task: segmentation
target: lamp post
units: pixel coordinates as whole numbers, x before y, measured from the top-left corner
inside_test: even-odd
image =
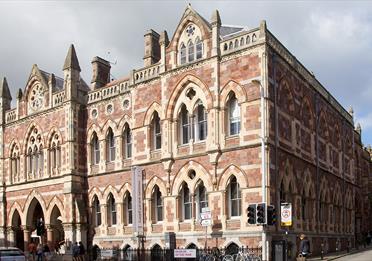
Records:
[[[261,156],[262,160],[261,165],[262,173],[262,180],[261,184],[262,194],[262,202],[266,204],[267,206],[266,185],[266,171],[267,173],[266,166],[266,150],[265,152],[267,140],[266,131],[266,117],[265,94],[265,90],[260,80],[254,79],[251,83],[257,84],[260,88],[260,95],[261,117]],[[268,259],[268,249],[269,251],[268,243],[266,237],[265,223],[264,225],[263,223],[262,240],[262,257],[264,261]]]

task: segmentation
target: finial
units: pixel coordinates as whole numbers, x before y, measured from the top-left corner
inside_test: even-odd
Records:
[[[353,117],[354,115],[354,111],[352,107],[353,106],[350,106],[348,111],[351,116]]]
[[[69,49],[64,63],[63,70],[70,69],[70,68],[76,70],[81,71],[78,60],[75,49],[73,44],[71,44]]]
[[[17,95],[17,99],[20,100],[22,98],[23,94],[22,90],[23,89],[19,88],[16,95]]]
[[[159,42],[160,45],[165,44],[163,45],[167,46],[169,42],[169,40],[168,36],[167,31],[164,30],[160,35]]]
[[[211,20],[211,24],[214,25],[221,25],[221,21],[220,17],[219,12],[218,10],[214,10],[212,14]]]
[[[8,85],[6,78],[7,77],[3,77],[3,78],[0,83],[0,97],[5,98],[12,99]]]

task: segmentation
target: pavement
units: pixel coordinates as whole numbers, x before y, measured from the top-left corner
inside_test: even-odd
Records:
[[[306,259],[307,261],[326,260],[333,260],[340,259],[344,257],[352,255],[358,253],[360,253],[372,250],[372,246],[369,246],[365,248],[363,247],[359,247],[359,249],[352,249],[348,252],[345,251],[335,252],[324,255],[323,259],[322,260],[320,256],[316,257],[310,257]],[[367,260],[372,260],[372,258],[370,255],[370,259]],[[344,259],[347,260],[349,259]]]

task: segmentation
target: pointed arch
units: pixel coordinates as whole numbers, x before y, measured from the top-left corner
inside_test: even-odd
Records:
[[[283,78],[280,82],[279,84],[278,97],[278,103],[281,109],[285,112],[291,114],[289,115],[293,115],[295,110],[294,99],[290,84],[289,83],[286,79]]]
[[[96,133],[97,137],[99,140],[102,139],[102,130],[99,126],[94,123],[92,124],[91,124],[87,131],[87,142],[89,145],[91,141],[94,133]]]
[[[133,125],[132,119],[128,114],[124,114],[120,120],[118,126],[118,128],[122,134],[123,130],[124,132],[124,127],[127,123],[129,127],[132,127]]]
[[[305,96],[303,99],[301,111],[302,120],[303,120],[305,126],[311,130],[315,129],[314,128],[314,119],[315,119],[313,110],[312,109],[311,104],[308,97]]]
[[[206,109],[208,110],[213,107],[214,98],[206,84],[200,79],[194,75],[190,74],[186,74],[176,85],[176,86],[170,96],[168,102],[166,106],[166,118],[170,118],[174,117],[174,113],[176,106],[177,103],[181,94],[186,88],[188,85],[192,84],[195,89],[200,89],[203,95],[198,95],[199,98],[204,102],[202,103],[206,105]]]
[[[9,227],[13,225],[12,224],[13,217],[16,211],[17,211],[20,216],[21,220],[21,224],[24,225],[26,223],[25,216],[22,209],[21,205],[16,201],[14,201],[9,209],[8,214],[9,212],[7,223]]]
[[[122,201],[123,200],[125,195],[127,192],[131,194],[132,190],[131,185],[129,182],[126,182],[126,184],[125,182],[119,190],[119,193],[118,193],[120,201]]]
[[[32,200],[36,199],[40,204],[42,208],[44,215],[48,212],[47,211],[46,204],[41,194],[35,190],[32,190],[28,195],[23,208],[23,212],[27,211],[27,215],[28,214],[29,208],[32,201]]]
[[[59,211],[63,219],[65,217],[64,212],[64,207],[63,203],[60,198],[59,198],[56,196],[54,196],[51,201],[50,201],[48,205],[47,212],[45,215],[45,220],[46,224],[50,224],[51,220],[52,213],[54,208],[56,207]]]
[[[102,194],[102,199],[106,202],[110,193],[112,194],[116,201],[119,199],[119,192],[115,187],[114,188],[111,184],[105,188]]]
[[[40,143],[43,144],[45,144],[45,142],[42,128],[40,128],[40,126],[34,122],[31,122],[27,128],[25,134],[25,139],[24,137],[25,144],[23,148],[23,154],[26,155],[27,153],[28,146],[27,146],[29,142],[30,136],[31,138],[32,132],[36,129],[37,129],[40,135],[41,139]]]
[[[237,99],[239,104],[240,104],[247,101],[248,100],[246,91],[245,90],[242,86],[235,81],[234,80],[230,80],[223,86],[220,92],[220,102],[222,110],[226,105],[228,98],[231,92],[233,92],[235,95],[236,99]]]
[[[321,109],[319,113],[319,135],[326,139],[328,139],[329,135],[329,133],[327,121],[326,114],[324,110],[325,109]]]
[[[225,168],[220,176],[220,178],[218,182],[218,189],[221,190],[225,190],[229,182],[230,178],[234,175],[236,178],[238,183],[241,188],[245,188],[249,187],[248,177],[247,176],[243,170],[234,164],[231,164]]]
[[[54,136],[56,134],[60,137],[61,145],[64,142],[63,137],[61,134],[60,130],[58,128],[54,127],[52,127],[49,131],[47,135],[47,139],[46,137],[47,142],[46,145],[47,143],[47,148],[49,148],[53,145],[51,144]]]
[[[107,119],[102,128],[102,130],[104,137],[106,137],[110,128],[114,134],[114,136],[116,136],[120,135],[120,131],[119,130],[118,125],[115,121],[110,118],[108,119]]]
[[[97,199],[101,202],[103,197],[102,196],[102,192],[98,189],[100,188],[94,187],[92,187],[88,193],[89,197],[89,206],[92,206],[93,200],[95,195],[96,197],[97,195]]]
[[[165,182],[159,177],[155,175],[149,180],[150,181],[146,184],[145,191],[145,198],[151,198],[152,192],[155,185],[157,185],[158,186],[160,191],[163,196],[167,195],[167,191]]]
[[[16,146],[18,146],[19,152],[22,152],[22,147],[18,139],[17,138],[13,138],[11,142],[9,143],[8,152],[9,157],[12,157],[13,148]]]
[[[149,126],[153,118],[154,113],[157,112],[160,118],[162,118],[161,112],[162,112],[160,104],[154,101],[148,108],[146,111],[145,116],[143,122],[143,126]]]
[[[207,191],[213,191],[212,178],[208,171],[198,162],[192,160],[188,162],[187,162],[180,168],[178,172],[175,176],[173,180],[173,182],[171,186],[172,195],[178,195],[179,189],[182,183],[186,182],[189,186],[191,193],[195,187],[195,183],[200,179],[203,181]],[[196,175],[192,180],[187,174],[192,170],[194,170]]]

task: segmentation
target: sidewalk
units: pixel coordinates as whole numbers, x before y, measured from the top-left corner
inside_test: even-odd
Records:
[[[372,246],[367,246],[366,248],[362,247],[358,247],[360,248],[358,249],[355,248],[350,250],[349,253],[345,251],[335,252],[324,255],[323,260],[334,260],[348,255],[356,253],[365,251],[370,250],[372,249]],[[322,260],[319,255],[316,257],[311,257],[306,259],[306,260],[311,261]]]

